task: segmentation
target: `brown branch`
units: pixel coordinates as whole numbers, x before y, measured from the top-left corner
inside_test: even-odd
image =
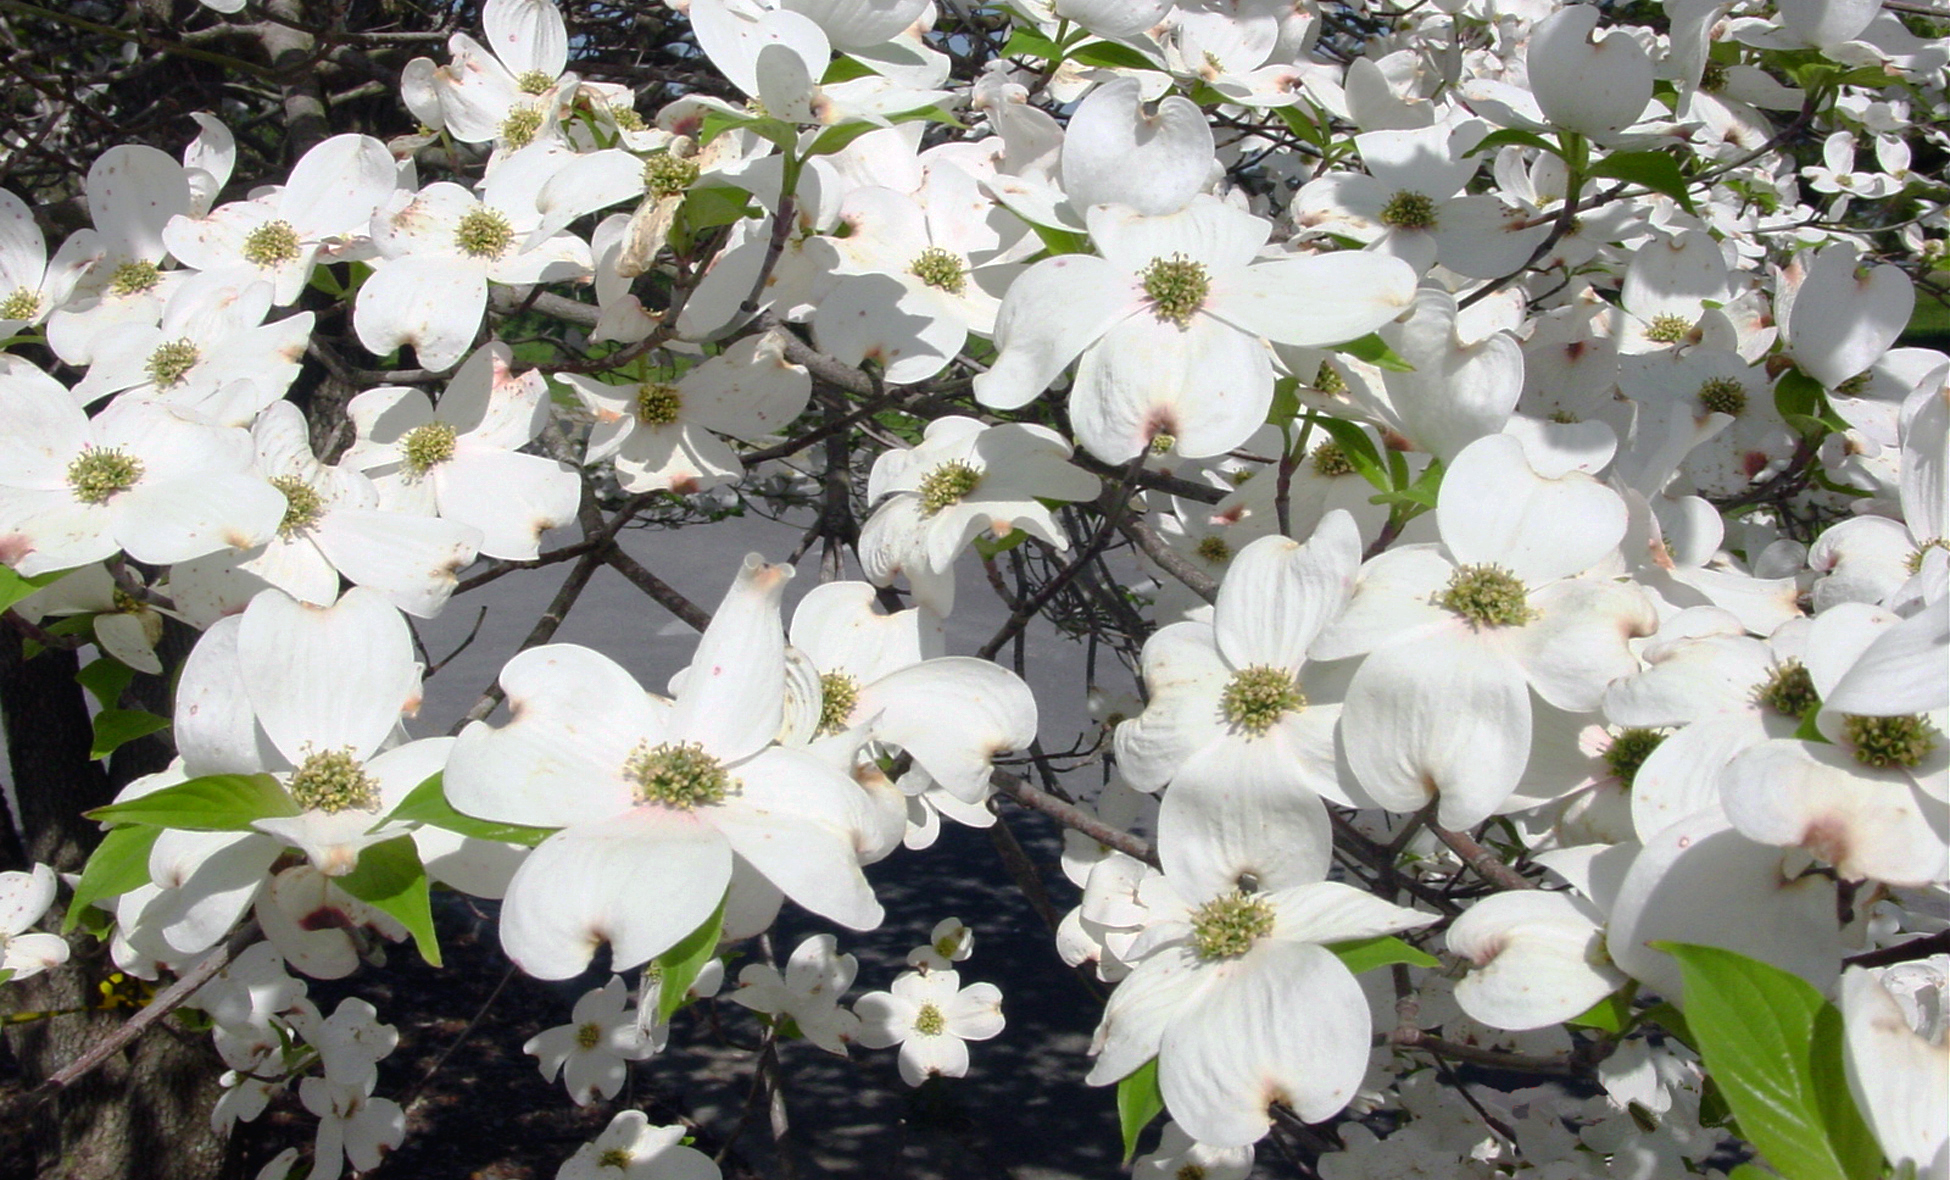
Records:
[[[604,558],[609,565],[676,617],[701,633],[710,621],[710,614],[652,573],[619,548],[611,547]]]
[[[1430,830],[1482,878],[1501,890],[1525,890],[1538,888],[1537,884],[1502,862],[1493,851],[1487,848],[1466,833],[1450,830],[1431,823]]]
[[[1150,559],[1206,602],[1215,603],[1219,587],[1219,583],[1170,546],[1148,523],[1140,519],[1130,519],[1120,524],[1119,530]]]
[[[1575,1064],[1567,1057],[1549,1057],[1509,1053],[1448,1041],[1413,1028],[1397,1028],[1393,1033],[1377,1038],[1376,1043],[1423,1050],[1439,1056],[1514,1072],[1538,1072],[1569,1076],[1577,1072]]]
[[[1142,838],[1104,823],[1086,810],[1038,788],[1021,778],[997,769],[991,774],[990,784],[999,792],[1022,806],[1042,813],[1094,840],[1101,845],[1157,867],[1159,863],[1154,847]]]

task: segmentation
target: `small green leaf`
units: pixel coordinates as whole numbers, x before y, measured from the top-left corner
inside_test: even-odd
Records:
[[[1379,452],[1365,431],[1355,423],[1329,417],[1318,417],[1314,421],[1327,431],[1356,472],[1377,488],[1385,492],[1391,489],[1392,485]]]
[[[995,538],[991,532],[985,530],[974,537],[973,544],[980,556],[984,558],[991,558],[1020,546],[1028,539],[1028,534],[1024,529],[1016,528],[1002,538]]]
[[[1774,388],[1775,407],[1783,416],[1798,415],[1813,417],[1820,413],[1823,400],[1823,389],[1819,382],[1808,376],[1797,368],[1791,368],[1782,373]]]
[[[1157,70],[1159,65],[1131,47],[1108,41],[1097,41],[1068,52],[1068,58],[1087,66],[1144,70]]]
[[[1397,354],[1377,334],[1371,333],[1357,339],[1335,346],[1333,350],[1349,355],[1386,371],[1399,372],[1414,372],[1415,367]]]
[[[1486,136],[1466,154],[1471,155],[1495,151],[1507,145],[1514,145],[1536,148],[1561,157],[1562,152],[1558,145],[1545,137],[1533,132],[1516,128],[1497,130]]]
[[[9,566],[0,563],[0,610],[8,609],[37,591],[66,576],[69,570],[55,571],[29,577],[22,577]]]
[[[119,708],[121,697],[133,678],[135,671],[114,658],[102,657],[91,662],[76,673],[75,680],[93,695],[103,709]]]
[[[276,779],[268,774],[247,775],[215,775],[192,779],[124,802],[112,804],[85,813],[87,817],[109,825],[138,824],[197,831],[248,831],[255,820],[270,817],[286,817],[300,814],[300,810]]]
[[[1606,996],[1583,1013],[1566,1021],[1570,1025],[1595,1029],[1609,1034],[1620,1034],[1629,1026],[1631,1019],[1631,1007],[1625,992],[1619,991]]]
[[[722,898],[717,908],[697,929],[673,946],[656,960],[661,976],[656,1019],[660,1023],[668,1020],[685,1003],[690,988],[706,963],[714,956],[722,929],[724,904]]]
[[[436,772],[407,795],[382,823],[397,821],[419,823],[476,838],[531,847],[540,843],[556,830],[552,829],[499,823],[475,818],[456,811],[445,798],[442,772]]]
[[[1400,963],[1427,968],[1440,967],[1440,960],[1394,936],[1385,935],[1330,944],[1325,947],[1339,957],[1351,973],[1358,975],[1383,966]]]
[[[872,76],[874,71],[857,59],[844,55],[836,57],[820,80],[820,85],[827,86],[864,77]]]
[[[1058,227],[1045,226],[1031,223],[1031,227],[1043,243],[1050,255],[1081,253],[1089,253],[1090,249],[1087,236],[1080,232]]]
[[[168,728],[171,723],[167,718],[142,710],[104,709],[94,717],[91,758],[100,759],[109,757],[116,749],[130,741]]]
[[[842,150],[855,140],[870,132],[881,129],[877,124],[861,121],[855,121],[831,126],[818,135],[803,153],[808,157],[835,153]]]
[[[1124,1151],[1123,1162],[1128,1164],[1135,1153],[1138,1137],[1144,1128],[1165,1109],[1157,1078],[1158,1061],[1154,1057],[1118,1083],[1116,1098]]]
[[[342,891],[395,918],[410,931],[425,962],[436,967],[443,965],[431,915],[429,882],[412,836],[403,836],[363,848],[353,872],[332,880]]]
[[[1777,1174],[1770,1171],[1752,1162],[1747,1162],[1737,1165],[1728,1175],[1728,1180],[1778,1180]]]
[[[111,829],[91,855],[77,884],[63,923],[63,934],[73,929],[86,909],[101,899],[118,896],[150,883],[149,859],[151,851],[162,829],[147,825],[127,825]]]
[[[722,225],[731,224],[748,217],[753,211],[749,193],[742,188],[728,185],[703,185],[688,191],[682,205],[682,215],[686,226],[692,233]]]
[[[1301,408],[1297,392],[1299,381],[1294,377],[1284,377],[1276,380],[1273,397],[1266,419],[1267,424],[1284,426],[1290,423],[1300,414]]]
[[[1689,212],[1695,208],[1688,184],[1675,159],[1666,153],[1655,151],[1626,151],[1613,153],[1594,164],[1589,172],[1592,177],[1623,180],[1671,197]]]
[[[1018,24],[1004,47],[1002,57],[1037,57],[1052,63],[1061,59],[1061,49],[1057,44],[1030,28]]]
[[[1670,1002],[1660,1002],[1647,1009],[1642,1015],[1642,1020],[1646,1023],[1657,1025],[1696,1053],[1697,1043],[1683,1014]]]
[[[1881,1154],[1849,1095],[1843,1067],[1840,1013],[1807,982],[1784,970],[1720,948],[1661,941],[1652,945],[1677,959],[1683,976],[1685,1011],[1707,1071],[1719,1085],[1742,1130],[1768,1162],[1790,1180],[1872,1180],[1881,1174]]]

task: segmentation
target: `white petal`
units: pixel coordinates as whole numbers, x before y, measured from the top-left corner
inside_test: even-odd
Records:
[[[1475,968],[1456,985],[1456,1000],[1471,1017],[1493,1027],[1517,1031],[1541,1028],[1578,1016],[1626,981],[1624,974],[1604,960],[1602,932],[1590,906],[1565,893],[1517,890],[1480,899],[1452,924],[1446,936],[1449,951],[1469,960]]]
[[[1627,511],[1619,495],[1581,472],[1570,472],[1553,481],[1534,473],[1517,438],[1499,434],[1476,440],[1456,456],[1445,475],[1436,514],[1442,537],[1460,564],[1501,564],[1529,585],[1583,572],[1616,547],[1625,534]]]
[[[757,554],[749,554],[703,633],[672,714],[671,727],[675,740],[701,742],[712,755],[728,763],[744,758],[767,745],[778,734],[783,714],[784,634],[780,605],[785,586],[795,573],[791,566],[766,564]]]
[[[375,593],[354,588],[329,609],[300,604],[278,590],[260,593],[245,612],[236,644],[242,679],[261,726],[294,767],[311,754],[343,749],[362,762],[388,737],[406,707],[418,697],[419,670],[409,629],[397,610]]]
[[[1003,752],[1027,749],[1036,737],[1037,711],[1034,696],[1019,677],[991,662],[967,657],[943,657],[916,664],[870,684],[861,691],[855,715],[869,720],[873,734],[906,749],[937,783],[960,799],[973,802],[985,797],[994,757]]]
[[[859,868],[858,848],[867,842],[874,825],[866,795],[850,779],[804,752],[775,747],[735,768],[743,789],[711,812],[711,819],[739,855],[799,905],[854,930],[878,927],[884,913]]]

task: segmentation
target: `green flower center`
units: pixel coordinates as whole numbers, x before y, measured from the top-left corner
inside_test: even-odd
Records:
[[[1392,195],[1385,204],[1380,215],[1381,223],[1394,228],[1413,230],[1426,230],[1434,228],[1437,221],[1435,200],[1422,193],[1403,189]]]
[[[619,106],[610,106],[609,111],[616,126],[621,130],[635,132],[644,130],[646,125],[641,115],[633,107]]]
[[[932,943],[932,949],[942,959],[952,961],[961,948],[964,930],[944,936]]]
[[[1810,674],[1804,665],[1796,660],[1789,660],[1777,666],[1769,679],[1756,687],[1752,696],[1756,703],[1780,715],[1801,719],[1819,704],[1819,699]]]
[[[1209,292],[1210,280],[1209,273],[1204,266],[1187,258],[1182,254],[1175,254],[1169,258],[1154,258],[1138,276],[1145,295],[1152,301],[1154,313],[1159,320],[1174,322],[1182,328],[1187,326],[1193,314],[1201,308]]]
[[[1213,898],[1192,913],[1193,947],[1200,960],[1211,961],[1234,958],[1245,954],[1261,939],[1271,934],[1275,924],[1275,912],[1262,896],[1236,891]]]
[[[642,175],[646,190],[655,198],[666,198],[678,195],[686,191],[699,175],[699,168],[695,161],[674,155],[667,151],[652,153],[644,161]]]
[[[160,271],[154,262],[135,260],[121,263],[112,274],[109,284],[112,293],[119,296],[126,296],[146,291],[156,286],[160,279]]]
[[[1838,384],[1835,388],[1835,393],[1851,397],[1859,395],[1866,390],[1872,379],[1872,371],[1865,370]]]
[[[627,1150],[619,1148],[611,1148],[601,1153],[598,1158],[597,1166],[601,1168],[611,1168],[623,1171],[627,1171],[634,1162],[633,1156]]]
[[[1628,728],[1618,733],[1602,755],[1612,776],[1627,790],[1631,789],[1639,769],[1656,748],[1665,740],[1666,734],[1649,728]]]
[[[640,743],[626,761],[623,770],[624,776],[636,784],[635,797],[638,804],[651,804],[688,811],[721,803],[739,787],[720,762],[697,743],[665,743],[650,747],[647,740]]]
[[[640,388],[637,400],[636,414],[639,421],[645,425],[654,426],[668,425],[677,422],[683,404],[679,389],[676,385],[660,382],[645,382]]]
[[[456,431],[450,423],[434,421],[415,428],[402,437],[399,444],[402,468],[411,478],[423,477],[431,468],[452,458],[456,447]]]
[[[517,150],[533,142],[543,123],[543,112],[534,105],[524,104],[512,107],[498,129],[498,138],[509,147]]]
[[[300,478],[289,476],[275,476],[268,481],[286,497],[287,507],[278,529],[279,536],[288,539],[312,526],[324,514],[324,500],[321,494]]]
[[[981,484],[983,472],[964,460],[951,460],[934,466],[920,481],[918,491],[924,516],[932,516],[947,507],[960,502]]]
[[[504,215],[491,208],[483,206],[472,209],[460,219],[455,231],[455,245],[463,254],[476,259],[497,260],[505,254],[514,239],[514,230]]]
[[[151,355],[145,367],[151,383],[159,389],[169,389],[181,384],[200,358],[200,351],[193,342],[185,338],[160,344]]]
[[[1229,561],[1233,555],[1232,548],[1224,538],[1216,534],[1210,534],[1200,540],[1196,547],[1195,552],[1200,558],[1213,565],[1222,565]]]
[[[144,468],[140,460],[116,448],[87,448],[70,463],[66,477],[78,502],[100,505],[112,496],[129,489],[142,477]]]
[[[1283,669],[1264,665],[1252,665],[1236,673],[1221,694],[1221,711],[1230,724],[1255,736],[1261,736],[1286,713],[1306,708],[1306,699],[1291,673]]]
[[[1152,455],[1162,457],[1170,454],[1176,445],[1176,436],[1168,431],[1160,431],[1153,435],[1149,444],[1149,450]]]
[[[1355,469],[1345,452],[1337,443],[1329,441],[1317,446],[1311,454],[1311,461],[1314,472],[1319,476],[1331,478],[1354,473]]]
[[[1933,548],[1950,550],[1950,539],[1936,538],[1924,542],[1905,559],[1905,568],[1912,577],[1921,572],[1922,566],[1929,550]]]
[[[1722,63],[1710,61],[1704,67],[1699,85],[1700,90],[1709,93],[1716,93],[1725,88],[1728,80],[1727,69]]]
[[[1722,377],[1708,380],[1699,387],[1697,397],[1702,407],[1709,411],[1737,417],[1745,410],[1748,398],[1744,387],[1738,380]]]
[[[3,301],[0,301],[0,320],[11,320],[22,321],[31,320],[39,311],[41,300],[39,292],[30,288],[22,287],[17,289]]]
[[[917,256],[908,269],[926,284],[951,294],[961,294],[966,286],[965,274],[960,258],[948,250],[938,247],[930,247]]]
[[[517,85],[522,94],[539,95],[548,91],[556,81],[551,75],[539,70],[530,70],[517,77]]]
[[[1652,318],[1647,327],[1645,335],[1647,339],[1658,343],[1675,344],[1685,341],[1690,335],[1694,326],[1693,321],[1683,316],[1672,313],[1662,313]]]
[[[293,801],[303,810],[315,810],[333,814],[347,810],[376,810],[381,802],[378,786],[353,756],[348,746],[333,750],[309,754],[304,761],[291,775],[286,787]]]
[[[300,242],[293,226],[282,220],[272,220],[253,229],[246,237],[242,253],[245,259],[260,267],[273,267],[297,258],[300,252]]]
[[[576,1030],[575,1041],[578,1048],[584,1051],[594,1050],[600,1043],[602,1038],[602,1030],[599,1024],[591,1022],[581,1024]]]
[[[1345,392],[1347,388],[1346,383],[1341,374],[1324,360],[1320,365],[1313,379],[1312,387],[1324,394],[1333,395]]]
[[[117,588],[112,592],[111,599],[113,608],[116,613],[129,614],[144,614],[148,609],[145,604],[124,590]]]
[[[1844,734],[1860,763],[1876,768],[1915,767],[1936,747],[1936,732],[1929,720],[1920,715],[1878,716],[1848,715],[1844,717]]]
[[[925,1036],[938,1036],[944,1034],[946,1027],[946,1020],[938,1006],[932,1003],[925,1003],[917,1011],[914,1022],[915,1033]]]
[[[1465,619],[1474,627],[1491,626],[1518,626],[1530,622],[1535,615],[1528,606],[1524,584],[1512,573],[1496,564],[1457,567],[1445,589],[1436,597],[1435,603]]]
[[[820,675],[821,711],[816,734],[822,736],[844,731],[858,702],[859,686],[854,677],[842,672],[831,672]]]
[[[1558,409],[1548,415],[1549,420],[1558,424],[1575,424],[1581,420],[1576,414],[1564,409]]]

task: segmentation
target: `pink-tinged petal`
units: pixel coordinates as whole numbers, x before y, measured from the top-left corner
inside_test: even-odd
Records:
[[[111,506],[77,503],[69,490],[28,491],[0,488],[0,558],[22,576],[32,576],[72,568],[111,557],[121,548],[112,531],[113,516]]]
[[[1531,725],[1529,692],[1521,665],[1494,636],[1480,636],[1458,623],[1456,628],[1371,653],[1355,674],[1344,702],[1341,732],[1349,763],[1363,788],[1379,803],[1393,811],[1412,812],[1439,798],[1438,822],[1445,828],[1466,829],[1488,818],[1514,790],[1528,757]]]
[[[1728,764],[1720,778],[1727,818],[1742,835],[1761,844],[1802,848],[1829,865],[1845,880],[1871,879],[1895,886],[1921,887],[1946,878],[1944,843],[1950,831],[1950,810],[1918,789],[1899,770],[1877,770],[1860,764],[1842,747],[1772,739],[1742,753]]]
[[[1327,625],[1308,651],[1315,660],[1338,660],[1366,653],[1377,648],[1407,641],[1452,626],[1456,616],[1430,601],[1445,587],[1455,568],[1435,545],[1412,545],[1390,549],[1364,564],[1355,582],[1355,592],[1338,618]]]
[[[1241,1147],[1263,1138],[1270,1126],[1269,1107],[1276,1102],[1287,1104],[1304,1122],[1322,1122],[1338,1113],[1352,1099],[1368,1066],[1371,1023],[1368,1006],[1359,984],[1337,957],[1323,947],[1268,939],[1239,959],[1209,967],[1213,979],[1194,1003],[1187,1003],[1167,1028],[1161,1044],[1158,1081],[1167,1107],[1180,1126],[1197,1140],[1221,1147]]]
[[[1593,580],[1574,579],[1551,584],[1529,595],[1529,604],[1539,615],[1517,633],[1517,653],[1533,688],[1550,704],[1571,712],[1595,712],[1603,702],[1608,685],[1637,671],[1640,663],[1628,645],[1631,640],[1652,634],[1658,627],[1657,612],[1648,595],[1635,585]]]
[[[785,337],[774,331],[744,339],[687,372],[680,383],[687,417],[707,429],[749,441],[779,430],[802,413],[811,395],[810,372],[785,358]]]
[[[459,735],[448,760],[444,783],[449,802],[466,814],[508,823],[552,827],[597,823],[630,807],[636,801],[623,767],[639,744],[664,741],[669,706],[652,700],[626,671],[607,657],[581,646],[558,644],[527,649],[510,660],[499,676],[513,717],[504,727],[472,724]]]
[[[1717,815],[1703,814],[1680,822],[1652,837],[1630,866],[1612,909],[1607,946],[1614,963],[1665,997],[1680,1001],[1683,989],[1677,962],[1648,944],[1664,940],[1716,946],[1782,967],[1827,993],[1839,972],[1842,949],[1836,918],[1836,885],[1831,877],[1798,871],[1806,856],[1748,840]]]
[[[1139,717],[1121,723],[1113,734],[1117,763],[1131,787],[1153,792],[1167,783],[1187,758],[1220,734],[1225,723],[1219,707],[1220,695],[1232,674],[1217,650],[1210,623],[1182,622],[1158,630],[1146,643],[1142,654],[1143,674],[1150,703]]]
[[[1361,538],[1349,514],[1337,510],[1324,517],[1304,546],[1279,535],[1259,538],[1239,552],[1228,567],[1213,615],[1217,646],[1231,666],[1237,669],[1258,665],[1297,671],[1322,628],[1341,612],[1352,593],[1361,559]]]
[[[944,657],[910,665],[862,688],[854,716],[868,722],[874,736],[903,747],[942,788],[966,802],[977,802],[986,796],[994,756],[1004,752],[1027,749],[1037,734],[1037,708],[1032,692],[1017,675],[991,662],[967,657]]]
[[[1236,743],[1223,741],[1192,757],[1173,780],[1160,805],[1158,849],[1163,867],[1180,894],[1194,906],[1249,884],[1254,890],[1276,890],[1322,878],[1331,861],[1331,830],[1325,806],[1313,793],[1282,782],[1242,782],[1236,774]]]
[[[1188,458],[1217,456],[1243,443],[1264,422],[1274,391],[1269,347],[1206,313],[1194,313],[1183,326],[1144,309],[1116,324],[1081,358],[1068,405],[1079,444],[1106,463],[1124,463],[1145,452],[1159,434],[1174,437],[1176,453]]]
[[[403,345],[413,344],[418,363],[427,369],[441,370],[459,361],[473,342],[480,327],[487,296],[487,283],[481,269],[452,256],[409,256],[386,262],[361,286],[355,302],[354,323],[361,344],[376,355],[385,356]]]
[[[1703,812],[1721,815],[1720,773],[1737,754],[1771,737],[1770,725],[1787,731],[1788,726],[1748,711],[1702,718],[1670,735],[1648,756],[1635,775],[1631,791],[1632,822],[1641,842],[1679,821]]]
[[[1214,144],[1212,131],[1202,112],[1190,100],[1174,95],[1159,103],[1155,113],[1145,113],[1137,79],[1119,78],[1097,88],[1075,111],[1066,130],[1061,158],[1062,187],[1079,209],[1106,203],[1126,205],[1145,215],[1167,215],[1184,207],[1205,184],[1213,162]]]
[[[410,632],[399,612],[375,593],[353,588],[330,608],[300,604],[278,590],[260,593],[245,611],[237,639],[238,665],[254,711],[267,734],[294,767],[311,753],[345,749],[362,762],[389,736],[405,708],[417,701],[419,673]]]
[[[1493,895],[1476,902],[1451,925],[1446,937],[1449,952],[1469,960],[1473,968],[1456,986],[1456,1000],[1468,1015],[1492,1027],[1519,1031],[1540,1028],[1576,1017],[1624,983],[1627,977],[1605,960],[1603,934],[1595,908],[1566,892],[1519,891]]]
[[[200,478],[147,481],[112,499],[108,505],[116,539],[132,558],[158,565],[184,561],[226,548],[250,549],[273,537],[285,513],[285,498],[267,482],[253,475],[212,473]]]
[[[1196,1007],[1212,977],[1188,946],[1166,946],[1141,962],[1112,994],[1093,1038],[1091,1052],[1096,1058],[1085,1080],[1092,1086],[1116,1083],[1158,1055],[1167,1027],[1184,1011]]]
[[[740,791],[709,812],[709,821],[717,826],[735,852],[800,906],[854,930],[878,927],[884,913],[859,868],[859,851],[868,844],[875,825],[868,798],[851,779],[803,751],[775,747],[737,766],[732,773],[742,782]]]
[[[437,468],[427,476],[434,484],[441,516],[480,530],[480,555],[511,560],[533,560],[538,554],[542,533],[573,520],[581,495],[581,482],[576,473],[553,458],[510,451],[483,451],[461,455]]]
[[[613,460],[621,487],[633,493],[670,490],[687,495],[732,483],[743,477],[744,467],[734,450],[710,432],[686,422],[658,426],[627,427]],[[598,435],[592,430],[591,445],[593,454]]]
[[[1930,1038],[1911,1026],[1903,1008],[1886,987],[1902,973],[1928,969],[1919,964],[1880,972],[1856,967],[1843,972],[1840,1001],[1844,1021],[1847,1076],[1851,1092],[1883,1151],[1900,1175],[1914,1164],[1913,1175],[1941,1177],[1950,1158],[1950,1130],[1943,1113],[1950,1108],[1950,1040]],[[1941,967],[1931,972],[1941,981]]]
[[[1044,260],[1023,273],[1010,288],[996,321],[994,339],[999,355],[989,370],[975,379],[975,396],[985,406],[1004,410],[1020,408],[1040,396],[1077,356],[1139,307],[1139,295],[1129,275],[1105,260],[1088,255],[1068,254]]]
[[[820,303],[811,321],[816,345],[843,363],[855,366],[868,359],[882,366],[888,384],[909,384],[931,378],[948,364],[966,341],[967,327],[954,300],[913,277],[872,274],[844,277]]]
[[[728,763],[743,760],[766,746],[778,734],[783,714],[784,634],[780,605],[785,586],[796,573],[791,566],[766,564],[758,554],[748,554],[702,636],[677,696],[671,722],[673,740],[701,743],[716,758]]]
[[[548,419],[549,405],[546,378],[537,370],[515,373],[512,350],[502,342],[494,341],[472,352],[447,385],[436,411],[436,418],[452,425],[471,448],[516,450],[538,436]]]
[[[516,872],[503,903],[500,932],[503,949],[528,975],[543,979],[567,979],[582,973],[601,942],[611,942],[613,968],[626,971],[663,953],[702,924],[717,907],[730,880],[732,853],[723,836],[697,813],[641,806],[597,822],[570,827],[541,842]]]
[[[1312,348],[1339,343],[1369,334],[1403,314],[1415,301],[1417,271],[1398,259],[1363,251],[1342,252],[1262,263],[1215,281],[1206,307],[1210,313],[1244,331],[1285,344]]]
[[[1532,470],[1516,437],[1498,434],[1477,440],[1456,456],[1444,477],[1436,515],[1443,539],[1460,565],[1493,564],[1502,566],[1530,585],[1583,572],[1614,550],[1626,532],[1627,510],[1619,494],[1578,471],[1546,480]]]
[[[58,881],[52,868],[36,863],[31,872],[10,871],[0,875],[0,940],[9,939],[20,934],[40,920],[55,899]]]

